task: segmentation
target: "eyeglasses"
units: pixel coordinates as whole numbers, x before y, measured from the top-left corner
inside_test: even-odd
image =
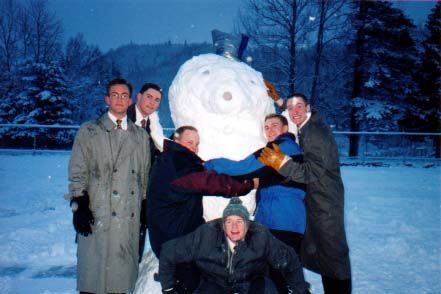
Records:
[[[110,93],[109,97],[116,100],[116,99],[121,98],[123,100],[125,100],[130,99],[130,95],[127,93],[121,93],[114,92]]]

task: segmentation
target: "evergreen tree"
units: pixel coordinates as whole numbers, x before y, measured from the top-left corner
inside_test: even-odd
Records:
[[[398,122],[402,119],[406,108],[407,98],[415,92],[417,86],[414,80],[414,74],[416,70],[417,58],[417,51],[415,43],[411,35],[411,31],[415,26],[403,13],[400,9],[392,7],[391,2],[381,1],[356,1],[356,7],[358,11],[354,23],[356,29],[354,68],[352,90],[351,131],[357,131],[361,130],[384,131],[398,130],[399,126]],[[351,137],[350,148],[350,156],[357,155],[358,143],[357,138]]]
[[[374,130],[397,130],[397,122],[401,119],[406,107],[406,98],[415,92],[416,84],[413,79],[416,68],[417,58],[417,50],[411,35],[411,31],[414,27],[411,21],[398,8],[393,8],[391,2],[369,1],[363,1],[367,8],[367,13],[364,22],[360,24],[363,28],[364,36],[364,46],[363,50],[364,60],[362,67],[362,82],[360,95],[354,99],[354,106],[358,109],[357,116],[359,122],[363,129]]]
[[[417,76],[418,86],[418,91],[408,99],[408,105],[405,117],[400,123],[405,131],[418,132],[440,132],[440,121],[441,113],[440,108],[441,86],[441,46],[440,42],[441,34],[441,2],[438,2],[431,12],[426,23],[427,37],[423,42],[423,53],[418,67],[419,69]],[[440,138],[434,135],[434,147],[437,159],[440,157]]]
[[[5,71],[0,73],[0,86],[1,84],[0,93],[0,123],[11,123],[14,119],[18,111],[14,100],[13,93],[16,87],[17,81],[13,71]]]
[[[105,111],[104,97],[106,89],[106,85],[108,81],[115,77],[120,76],[119,72],[111,62],[107,61],[99,49],[95,46],[88,45],[81,34],[79,34],[69,40],[66,46],[65,54],[63,60],[63,64],[72,94],[73,108],[73,119],[75,123],[79,124],[87,120],[95,118]]]
[[[12,92],[11,94],[16,94],[15,98],[15,106],[18,113],[13,119],[13,123],[22,124],[43,124],[50,125],[54,124],[69,125],[73,123],[71,116],[71,106],[69,98],[69,93],[63,73],[61,69],[57,64],[53,62],[49,64],[37,63],[30,61],[26,61],[21,64],[18,72],[19,76],[19,81],[16,89],[16,93]],[[12,138],[30,138],[37,135],[41,138],[47,140],[46,145],[69,143],[71,139],[71,134],[75,131],[59,129],[25,129],[18,130]]]

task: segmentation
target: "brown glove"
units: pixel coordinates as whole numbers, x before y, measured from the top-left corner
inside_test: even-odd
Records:
[[[273,143],[273,145],[272,143],[273,149],[266,147],[263,149],[258,159],[261,162],[265,165],[269,166],[276,170],[279,170],[286,155],[282,152],[277,144]]]
[[[279,94],[278,94],[276,89],[273,84],[266,80],[264,80],[264,82],[267,88],[267,93],[269,97],[270,97],[276,102],[280,99]]]

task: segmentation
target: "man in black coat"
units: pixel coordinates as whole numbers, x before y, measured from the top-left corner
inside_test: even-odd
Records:
[[[267,277],[267,271],[269,264],[281,271],[288,282],[291,292],[297,294],[305,294],[306,286],[301,265],[295,250],[276,238],[263,226],[249,220],[249,214],[239,198],[233,197],[223,213],[222,219],[213,220],[201,226],[194,232],[183,237],[164,243],[159,264],[159,277],[164,293],[176,293],[175,269],[177,264],[183,262],[195,262],[201,273],[201,281],[195,293],[205,293],[216,294],[237,293],[242,294],[277,293],[275,287]]]
[[[351,271],[349,253],[344,224],[344,189],[340,171],[339,158],[337,146],[331,130],[317,112],[311,112],[306,98],[303,94],[297,93],[291,96],[287,103],[289,116],[293,123],[297,125],[299,132],[299,142],[304,152],[304,162],[297,162],[292,160],[280,151],[279,146],[273,145],[274,149],[265,148],[259,159],[265,164],[272,167],[290,180],[307,184],[306,202],[307,216],[306,230],[301,249],[301,259],[307,269],[321,274],[323,287],[326,294],[346,294],[351,293]]]
[[[184,126],[177,129],[174,134],[173,141],[167,139],[164,143],[164,151],[157,158],[154,166],[151,171],[150,186],[148,197],[147,213],[149,221],[149,227],[148,231],[151,247],[156,256],[160,258],[162,244],[167,241],[190,233],[204,223],[202,201],[203,195],[220,195],[229,197],[234,196],[244,195],[254,188],[255,184],[253,180],[236,180],[226,175],[221,175],[211,171],[204,171],[202,159],[197,156],[199,141],[198,130],[190,126]],[[179,265],[177,275],[187,288],[194,289],[198,283],[198,273],[191,264],[189,265]]]
[[[162,95],[162,89],[157,85],[153,83],[146,83],[141,88],[137,96],[137,102],[128,107],[127,114],[127,118],[143,129],[148,133],[150,144],[151,166],[153,166],[155,158],[159,155],[162,150],[164,138],[162,126],[159,121],[159,117],[157,113],[157,110],[160,104]],[[143,253],[145,245],[145,241],[147,225],[147,218],[146,213],[147,199],[144,199],[142,203],[140,232],[139,243],[139,263],[142,259]]]

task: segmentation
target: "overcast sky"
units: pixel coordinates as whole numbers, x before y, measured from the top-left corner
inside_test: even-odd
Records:
[[[242,0],[49,0],[50,7],[63,22],[66,37],[70,37],[78,33],[83,33],[88,43],[97,45],[104,51],[132,42],[140,44],[165,42],[170,40],[174,43],[211,41],[211,30],[216,28],[226,32],[232,32],[239,8]],[[407,14],[414,18],[415,22],[424,22],[427,14],[434,5],[436,1],[399,1],[398,5],[404,9]]]

